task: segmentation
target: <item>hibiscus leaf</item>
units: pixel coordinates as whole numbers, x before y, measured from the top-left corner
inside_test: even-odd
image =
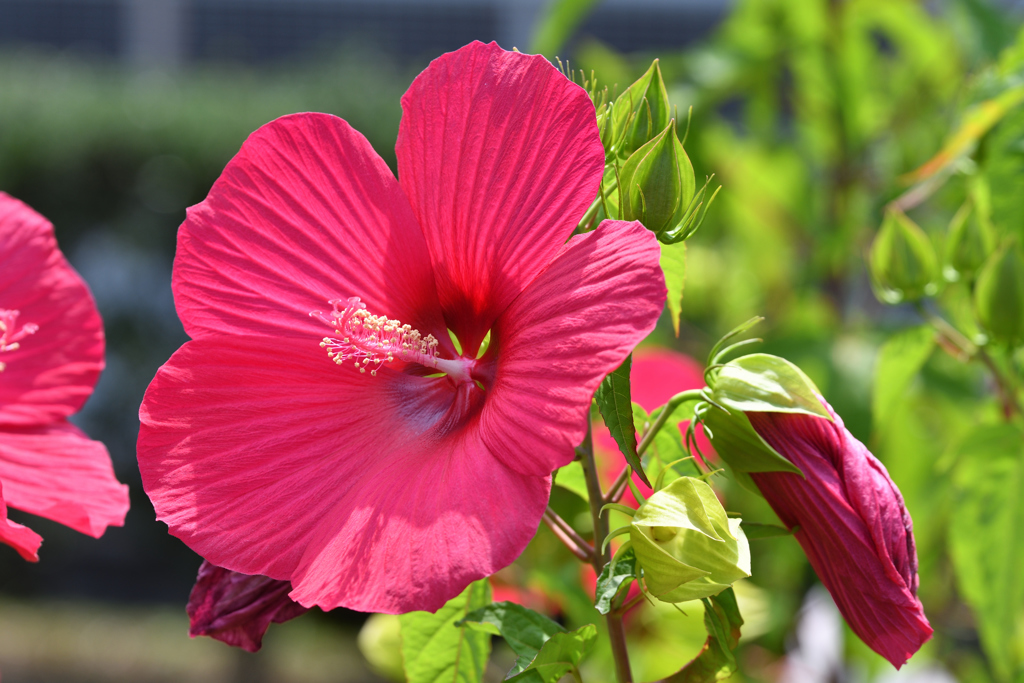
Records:
[[[1020,606],[1024,601],[1024,497],[1024,437],[1019,428],[1009,424],[982,426],[970,434],[961,448],[953,479],[955,494],[949,530],[949,539],[960,592],[971,607],[978,622],[981,642],[999,680],[1012,680],[1024,662],[1013,644],[1024,641],[1024,625],[1020,618]]]
[[[935,334],[930,326],[921,326],[902,331],[888,340],[881,349],[875,369],[875,380],[872,401],[872,415],[876,429],[882,429],[894,413],[901,399],[914,379],[930,356],[935,346]]]
[[[679,336],[681,310],[686,273],[686,264],[685,260],[686,248],[686,243],[681,241],[674,244],[659,243],[661,250],[660,265],[664,275],[667,289],[667,304],[676,338]]]
[[[491,589],[487,578],[473,583],[462,593],[448,602],[435,613],[418,611],[400,615],[401,629],[401,649],[408,683],[477,683],[481,680],[490,652],[490,634],[454,624],[472,611],[491,603]]]
[[[626,549],[616,559],[613,566],[612,562],[607,563],[598,578],[596,586],[595,607],[602,614],[608,614],[611,609],[611,604],[613,600],[623,587],[636,579],[636,555],[632,549]]]
[[[535,658],[523,672],[505,679],[510,682],[523,683],[555,683],[568,673],[573,672],[575,678],[579,680],[578,667],[584,656],[589,652],[596,640],[596,627],[592,624],[588,624],[574,631],[554,634],[545,642]]]
[[[498,602],[470,612],[455,625],[466,625],[474,629],[502,636],[518,658],[506,677],[517,675],[527,668],[550,638],[557,634],[566,632],[565,628],[543,615],[513,602]]]
[[[605,377],[595,393],[596,402],[603,419],[626,461],[646,485],[651,486],[636,450],[637,444],[630,388],[631,355],[629,355],[617,369]]]
[[[743,620],[740,614],[733,589],[731,587],[716,596],[703,600],[705,607],[704,619],[708,637],[703,649],[696,658],[683,667],[680,671],[664,680],[670,683],[708,683],[728,678],[734,674],[738,667],[734,652],[739,640]]]
[[[831,421],[831,417],[819,398],[820,393],[815,385],[797,366],[782,358],[768,354],[758,353],[740,357],[726,363],[720,370],[714,384],[713,395],[715,402],[731,410],[747,412],[775,412],[796,413],[822,417]]]

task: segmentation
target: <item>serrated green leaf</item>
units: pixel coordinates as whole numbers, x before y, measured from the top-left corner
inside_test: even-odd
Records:
[[[718,408],[712,407],[703,415],[703,422],[708,429],[711,442],[720,458],[726,462],[735,472],[743,473],[756,472],[785,471],[803,475],[801,470],[780,454],[757,434],[744,413],[734,410],[728,414]]]
[[[765,538],[770,538],[791,535],[795,532],[781,526],[772,524],[756,523],[748,522],[744,520],[741,525],[744,532],[749,540]]]
[[[664,275],[667,289],[667,305],[676,337],[679,337],[681,309],[686,275],[686,264],[685,259],[686,243],[681,241],[673,244],[659,243],[661,248],[660,265]]]
[[[564,628],[545,616],[520,605],[509,602],[498,602],[468,613],[456,626],[465,624],[471,627],[501,636],[517,656],[515,664],[506,677],[511,677],[523,671],[536,657],[546,641],[556,634],[567,632]]]
[[[700,654],[675,674],[665,679],[669,683],[709,683],[729,678],[735,673],[738,667],[734,652],[740,637],[740,628],[743,624],[733,589],[730,588],[715,596],[704,600],[705,610],[705,627],[708,633],[708,638]]]
[[[610,562],[606,564],[598,578],[596,586],[595,607],[601,614],[608,614],[611,609],[612,601],[622,588],[637,578],[636,569],[636,557],[633,549],[626,549],[616,558],[614,565]]]
[[[637,442],[630,391],[630,372],[632,355],[629,355],[617,369],[605,377],[595,393],[595,399],[603,419],[626,461],[647,485],[651,486],[636,450]]]
[[[913,380],[930,356],[935,346],[935,332],[928,326],[921,326],[901,331],[884,344],[879,354],[875,369],[875,380],[872,405],[874,423],[877,429],[884,428]]]
[[[820,392],[810,379],[795,365],[785,359],[768,354],[758,353],[740,357],[726,363],[719,371],[712,393],[714,400],[727,408],[745,412],[776,412],[799,413],[832,419],[818,397]]]
[[[545,642],[537,656],[524,671],[506,680],[510,682],[523,683],[556,683],[563,676],[570,672],[575,672],[577,680],[579,679],[578,670],[579,664],[592,647],[596,639],[596,627],[592,624],[588,624],[574,631],[555,634]]]
[[[1008,681],[1018,674],[1024,661],[1015,645],[1024,638],[1024,621],[1019,617],[1024,600],[1024,435],[1016,426],[1003,424],[980,427],[966,439],[953,475],[955,494],[950,527],[950,544],[960,592],[971,607],[978,622],[982,645],[1000,681]]]
[[[563,488],[579,496],[585,501],[589,501],[589,496],[584,472],[580,461],[574,461],[556,470],[554,477],[554,484]]]
[[[472,611],[483,607],[491,602],[491,588],[488,580],[484,579],[473,583],[461,594],[447,603],[435,613],[423,612],[411,612],[400,616],[403,660],[408,683],[480,683],[490,652],[490,636],[465,626],[457,627],[453,625]]]

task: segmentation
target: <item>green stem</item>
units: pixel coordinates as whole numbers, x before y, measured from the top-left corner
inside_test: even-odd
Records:
[[[593,523],[595,552],[593,553],[591,563],[598,577],[611,558],[610,548],[600,551],[605,538],[608,534],[608,520],[600,513],[604,503],[604,495],[601,489],[593,450],[592,435],[589,427],[582,446],[583,455],[581,459],[588,491],[589,504]],[[618,683],[633,683],[631,674],[623,624],[621,615],[609,613],[606,619]]]

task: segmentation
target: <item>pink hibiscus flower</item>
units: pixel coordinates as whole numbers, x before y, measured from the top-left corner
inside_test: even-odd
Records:
[[[41,537],[26,527],[7,519],[7,505],[56,521],[95,538],[101,536],[108,526],[121,526],[129,506],[127,487],[116,482],[107,449],[67,421],[67,417],[79,409],[90,395],[104,364],[103,325],[89,290],[58,249],[51,224],[26,205],[0,191],[0,435],[0,541],[14,547],[26,560],[37,561]]]
[[[302,605],[384,612],[435,610],[470,583],[510,563],[533,536],[547,503],[552,470],[569,462],[585,433],[591,396],[599,383],[653,327],[666,299],[656,240],[639,223],[605,222],[596,231],[567,240],[598,189],[604,157],[590,98],[542,59],[476,43],[437,59],[414,81],[405,96],[397,146],[399,182],[363,137],[337,117],[319,114],[287,115],[254,132],[180,229],[172,282],[179,314],[191,339],[159,370],[142,403],[138,455],[145,488],[169,530],[212,563],[230,570],[292,582],[291,597]],[[459,355],[449,337],[449,328],[462,344]],[[489,331],[489,348],[477,357]]]
[[[917,559],[911,518],[899,491],[882,464],[847,429],[829,405],[822,401],[834,420],[802,414],[746,412],[754,429],[768,444],[802,470],[805,477],[786,472],[750,473],[763,495],[788,528],[799,527],[795,535],[822,583],[826,586],[850,627],[868,646],[899,668],[931,637],[932,631],[916,593],[918,588]]]

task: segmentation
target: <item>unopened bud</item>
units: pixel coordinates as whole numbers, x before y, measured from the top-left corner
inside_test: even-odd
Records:
[[[750,576],[750,558],[748,542],[741,528],[739,519],[729,519],[710,486],[701,480],[691,477],[681,477],[655,493],[637,510],[630,528],[630,538],[647,587],[653,595],[666,602],[682,602],[717,595],[739,579]]]
[[[624,159],[652,139],[667,126],[671,118],[671,109],[658,61],[655,60],[645,74],[620,95],[610,109],[611,118],[608,126],[602,126],[602,140],[609,151]]]
[[[974,295],[975,310],[981,324],[993,340],[1012,344],[1024,341],[1024,257],[1015,238],[1011,238],[989,257],[978,275]]]
[[[693,167],[676,133],[674,119],[660,134],[634,152],[624,164],[620,173],[620,181],[622,185],[622,218],[627,221],[638,220],[659,236],[673,231],[684,223],[689,213],[692,217],[691,205],[696,189]]]
[[[878,298],[886,303],[895,304],[904,301],[917,301],[926,296],[931,296],[937,291],[938,263],[932,243],[924,232],[899,209],[889,209],[886,213],[882,226],[873,243],[870,254],[870,269]]]
[[[944,271],[947,279],[953,282],[962,278],[971,279],[995,248],[995,238],[993,229],[988,220],[968,202],[956,214],[950,224],[946,246],[946,265]]]

